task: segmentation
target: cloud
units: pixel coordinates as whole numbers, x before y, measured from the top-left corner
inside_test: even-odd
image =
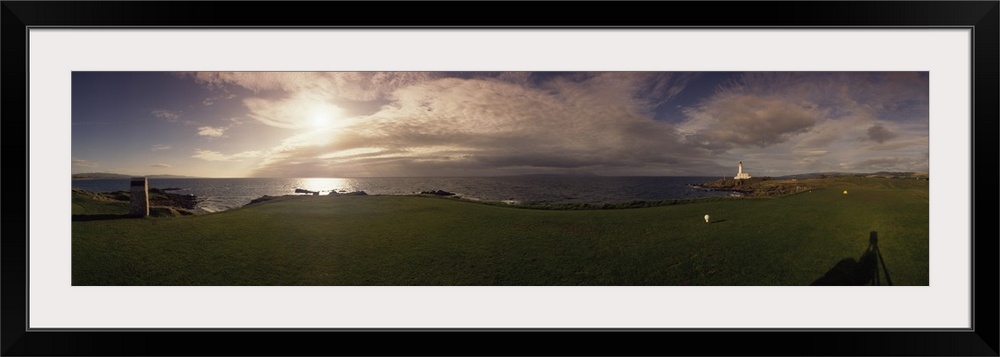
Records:
[[[162,163],[158,163],[153,165],[152,165],[149,167],[162,168],[169,168],[173,166],[168,164]]]
[[[241,161],[244,159],[256,158],[261,157],[263,153],[260,151],[247,151],[232,155],[227,155],[217,151],[209,150],[196,149],[195,154],[190,157],[208,161]]]
[[[171,111],[164,109],[156,109],[152,111],[151,110],[151,114],[160,119],[162,119],[170,122],[174,122],[178,121],[181,117],[182,112],[176,111]]]
[[[690,144],[707,148],[715,152],[724,152],[734,148],[751,146],[764,147],[788,141],[792,136],[803,133],[817,125],[825,116],[824,111],[808,103],[796,103],[776,97],[765,97],[754,95],[738,94],[722,96],[685,112],[690,119],[681,126],[680,130],[685,133],[686,141]]]
[[[926,162],[917,158],[909,157],[878,157],[850,162],[840,163],[840,168],[851,171],[873,172],[878,171],[921,171],[926,170]]]
[[[206,136],[216,138],[223,137],[224,133],[227,128],[225,127],[219,127],[203,126],[198,128],[198,136]]]
[[[550,89],[559,90],[574,86],[577,92],[565,92],[564,95],[579,95],[589,91],[601,91],[607,93],[621,91],[632,100],[641,101],[650,108],[664,102],[677,95],[695,75],[688,73],[644,72],[596,72],[541,74],[529,72],[494,72],[490,73],[470,72],[286,72],[277,73],[256,72],[203,72],[191,74],[197,81],[213,88],[236,86],[251,90],[256,94],[243,99],[243,103],[249,111],[249,116],[266,125],[283,128],[307,128],[313,118],[324,113],[336,116],[350,111],[344,106],[358,106],[357,102],[392,101],[398,97],[398,91],[444,80],[478,80],[493,83],[501,83],[522,87],[536,85],[562,87]]]
[[[240,99],[248,118],[266,126],[299,131],[269,149],[232,154],[198,149],[193,157],[210,161],[252,161],[256,165],[253,174],[259,176],[452,176],[534,173],[598,172],[603,174],[694,175],[731,171],[732,162],[755,157],[755,173],[793,173],[799,170],[857,169],[890,164],[876,159],[897,158],[899,164],[926,165],[926,157],[915,153],[927,143],[927,73],[765,72],[734,75],[716,87],[692,86],[704,76],[697,73],[619,72],[363,72],[304,73],[227,72],[186,74],[207,87],[224,91],[237,88],[253,93]],[[199,136],[225,137],[230,126],[200,126]],[[669,122],[657,120],[657,109],[679,107]],[[315,118],[329,117],[335,122],[327,127],[311,126]],[[858,145],[858,137],[869,144]]]
[[[72,166],[76,167],[85,168],[95,167],[99,166],[98,164],[92,161],[81,159],[73,159],[72,162]]]
[[[420,72],[198,72],[189,74],[197,81],[212,88],[223,88],[230,85],[244,88],[259,94],[276,91],[288,93],[310,92],[334,99],[358,101],[371,101],[382,97],[396,89],[426,80],[441,75],[440,73]]]
[[[717,157],[737,160],[758,155],[754,163],[757,170],[782,174],[824,171],[863,171],[874,167],[878,162],[863,163],[869,159],[892,157],[900,159],[898,168],[908,165],[926,168],[927,156],[918,154],[919,149],[927,147],[928,123],[926,73],[911,72],[898,75],[890,73],[838,72],[762,72],[737,75],[720,85],[715,93],[686,108],[686,120],[677,126],[688,143],[701,146]],[[717,108],[742,107],[730,112],[749,111],[757,106],[746,104],[747,98],[767,99],[772,104],[761,108],[779,108],[784,115],[799,112],[806,121],[776,121],[774,126],[759,126],[749,122],[717,120],[728,112]],[[747,113],[737,118],[743,119],[754,118],[758,114],[775,111],[753,109],[754,113]],[[871,145],[858,145],[859,139]],[[876,150],[879,156],[871,157]],[[802,124],[798,131],[795,124]]]
[[[317,117],[324,117],[337,121],[341,109],[330,103],[327,99],[315,94],[302,92],[289,97],[279,99],[249,98],[244,99],[243,103],[249,110],[249,116],[266,125],[282,128],[302,128],[312,126]]]
[[[521,173],[544,170],[592,170],[596,171],[638,169],[655,165],[659,172],[690,172],[690,167],[718,169],[709,159],[700,159],[696,149],[680,145],[674,131],[668,124],[656,122],[648,115],[648,102],[634,96],[642,82],[633,79],[595,76],[581,79],[557,78],[535,87],[481,78],[445,78],[423,82],[393,91],[390,103],[376,114],[360,118],[350,125],[326,131],[315,131],[290,138],[268,153],[256,172],[259,176],[277,176],[310,168],[313,175],[386,175],[400,172],[437,175]],[[677,164],[688,160],[688,166]]]
[[[231,93],[224,93],[219,95],[206,98],[202,100],[202,106],[210,106],[221,100],[225,100],[232,99],[236,97],[236,95]]]
[[[156,145],[152,145],[151,149],[149,150],[154,151],[158,151],[169,150],[173,147],[169,145],[158,144],[154,144]]]
[[[840,118],[829,118],[819,123],[806,132],[798,136],[794,146],[798,149],[816,149],[820,150],[827,149],[835,143],[854,137],[854,132],[860,128],[866,126],[870,119],[861,117],[842,117]]]
[[[721,86],[718,94],[723,95],[749,94],[771,96],[776,95],[791,100],[805,100],[832,109],[832,116],[842,116],[849,112],[858,115],[860,111],[867,111],[875,116],[914,107],[919,108],[925,107],[929,97],[928,72],[748,72],[732,78]]]
[[[800,157],[821,157],[830,154],[830,151],[826,150],[797,150],[793,153]]]
[[[197,149],[192,157],[192,158],[196,158],[208,161],[229,161],[230,157],[219,152],[210,150],[205,150]]]
[[[895,138],[897,135],[890,131],[880,124],[877,124],[870,127],[867,131],[867,139],[881,144],[888,140]]]
[[[929,139],[925,136],[915,138],[907,140],[899,140],[887,143],[873,145],[866,147],[870,150],[881,151],[907,151],[911,152],[915,149],[925,148],[923,149],[929,148]]]

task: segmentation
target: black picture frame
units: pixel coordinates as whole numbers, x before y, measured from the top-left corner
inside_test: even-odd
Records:
[[[10,356],[75,355],[593,355],[998,355],[1000,340],[997,309],[997,227],[990,212],[996,208],[998,171],[997,142],[1000,23],[1000,3],[993,1],[781,2],[722,2],[554,3],[552,9],[572,7],[573,11],[546,11],[537,3],[451,2],[447,3],[199,2],[62,2],[2,1],[2,90],[4,181],[2,186],[3,202],[1,354]],[[973,122],[972,231],[972,329],[813,329],[789,330],[729,329],[470,329],[277,330],[263,329],[229,330],[36,330],[27,328],[27,243],[30,234],[27,225],[28,190],[35,189],[28,181],[27,135],[27,69],[28,29],[43,27],[257,28],[314,27],[550,28],[630,27],[705,28],[812,28],[835,27],[885,28],[967,28],[973,30]],[[395,21],[381,16],[387,12],[409,15],[407,20]]]

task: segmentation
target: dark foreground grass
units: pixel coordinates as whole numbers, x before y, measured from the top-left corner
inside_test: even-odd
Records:
[[[894,285],[928,285],[928,193],[926,180],[840,178],[825,182],[827,187],[786,197],[712,201],[669,206],[610,210],[537,210],[479,204],[446,198],[411,196],[289,196],[217,214],[159,218],[74,219],[72,226],[72,285],[631,285],[810,285],[844,259],[858,260],[868,247],[869,231],[878,231],[880,250]],[[74,218],[82,217],[88,204],[74,200]],[[710,214],[713,223],[705,223],[703,215]]]

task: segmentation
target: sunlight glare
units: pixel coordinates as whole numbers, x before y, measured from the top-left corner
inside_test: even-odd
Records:
[[[326,195],[333,191],[342,191],[349,192],[357,190],[355,181],[353,180],[342,178],[300,178],[295,184],[295,188],[300,188],[311,191],[316,191],[321,192],[322,195]]]
[[[318,113],[313,116],[310,122],[313,128],[324,128],[329,126],[332,122],[332,118],[325,113]]]
[[[336,120],[340,120],[341,109],[328,103],[323,103],[321,104],[314,104],[308,115],[304,124],[309,128],[318,129],[328,128],[334,125]]]

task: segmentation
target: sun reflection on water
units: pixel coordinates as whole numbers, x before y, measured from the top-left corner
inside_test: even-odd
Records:
[[[319,192],[324,195],[333,192],[351,192],[356,191],[357,184],[352,179],[338,178],[303,178],[297,180],[296,187],[306,190]]]

